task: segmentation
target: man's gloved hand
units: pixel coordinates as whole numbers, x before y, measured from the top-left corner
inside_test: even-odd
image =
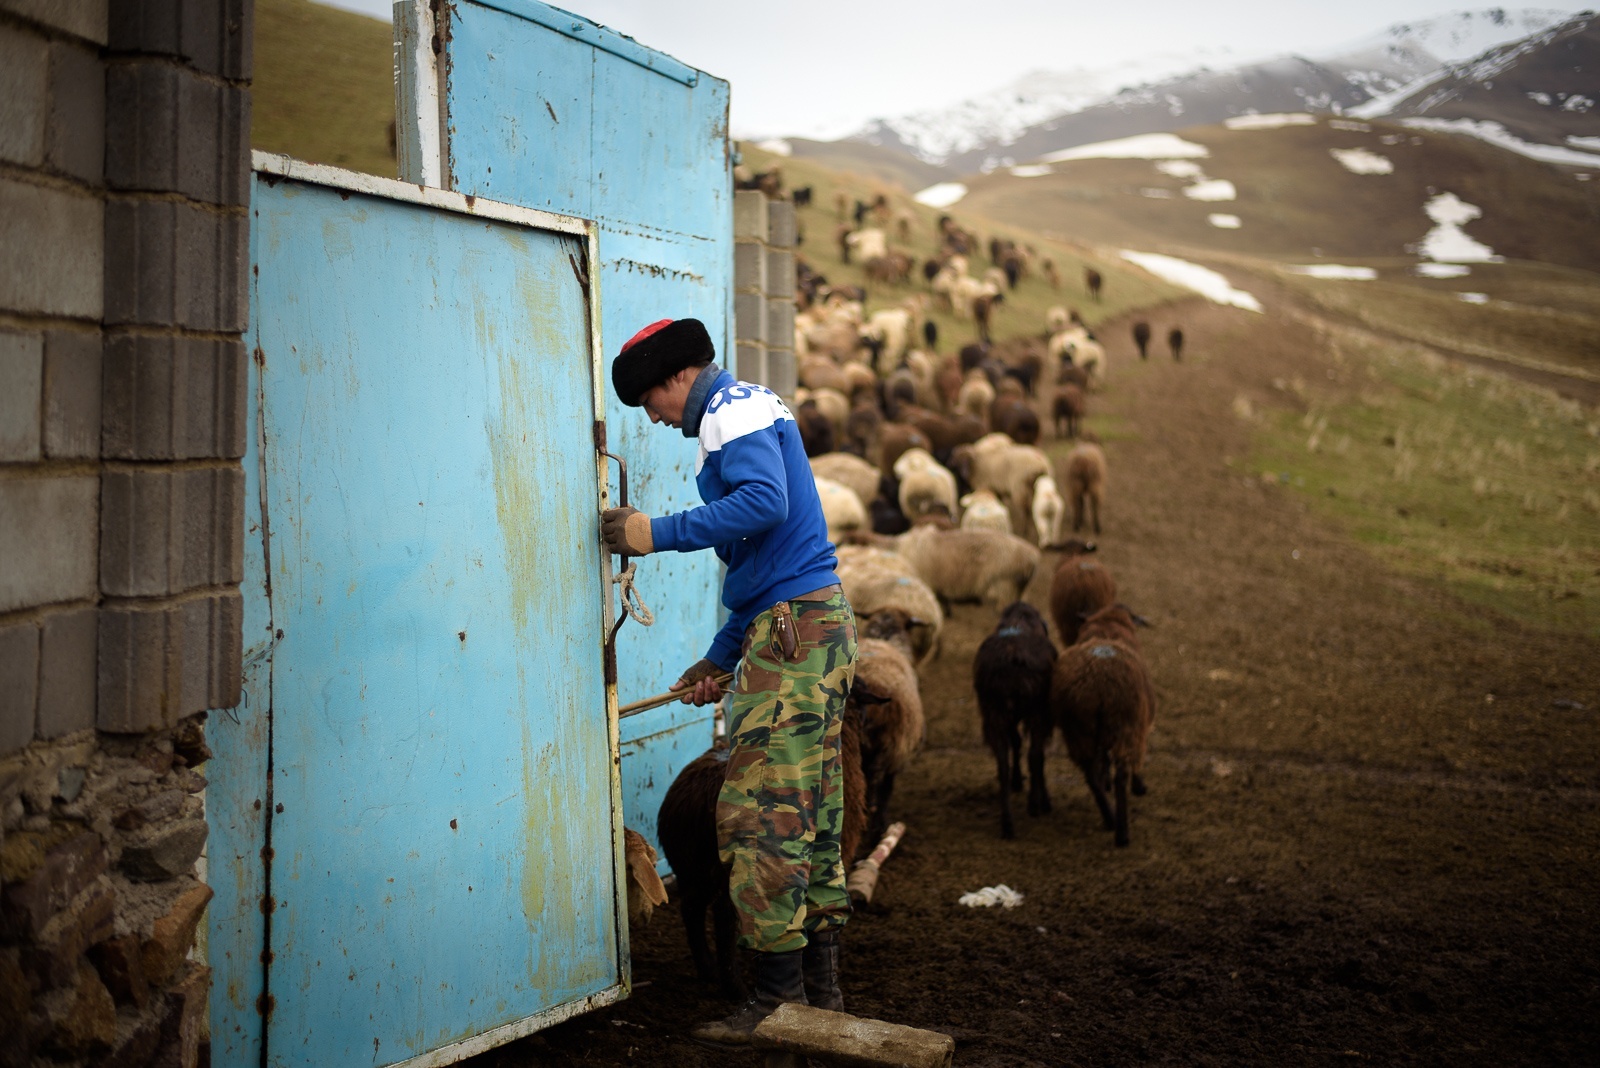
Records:
[[[716,702],[724,694],[721,686],[714,677],[724,673],[723,669],[707,658],[702,658],[684,672],[682,677],[669,688],[673,691],[683,690],[687,691],[681,699],[682,703],[700,705]]]
[[[607,549],[616,555],[641,556],[653,552],[653,542],[650,517],[632,507],[606,509],[602,514],[602,536]]]

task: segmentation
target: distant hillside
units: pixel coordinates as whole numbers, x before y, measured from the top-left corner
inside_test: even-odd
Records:
[[[1148,159],[1088,159],[1052,164],[1038,177],[1016,177],[1006,170],[967,180],[969,191],[959,207],[1013,222],[1029,221],[1047,231],[1103,243],[1137,247],[1178,246],[1260,256],[1297,263],[1381,259],[1401,264],[1416,262],[1412,247],[1434,226],[1423,207],[1430,198],[1447,190],[1483,212],[1465,230],[1500,256],[1600,272],[1600,181],[1577,181],[1572,170],[1540,163],[1471,139],[1374,122],[1370,125],[1323,117],[1314,124],[1251,130],[1210,126],[1182,130],[1178,136],[1202,148],[1205,156],[1175,165]],[[1195,199],[1185,193],[1197,180],[1166,172],[1191,168],[1231,190],[1212,185],[1219,200]],[[1352,173],[1331,153],[1357,151],[1381,173]],[[1211,222],[1211,215],[1233,216],[1238,226],[1223,230]]]
[[[1490,50],[1472,61],[1449,68],[1444,75],[1389,106],[1386,115],[1499,122],[1520,139],[1539,144],[1563,145],[1569,137],[1600,137],[1600,19],[1591,16],[1577,18],[1518,42]]]
[[[398,174],[391,138],[394,110],[392,29],[389,22],[300,0],[256,0],[251,147],[388,177]]]
[[[900,186],[910,193],[954,176],[957,171],[922,161],[904,152],[851,140],[828,142],[789,137],[786,141],[794,158],[808,159],[834,170],[848,172],[874,180]]]

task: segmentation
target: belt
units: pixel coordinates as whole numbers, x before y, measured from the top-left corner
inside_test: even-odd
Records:
[[[842,585],[836,582],[789,599],[791,601],[825,601],[842,592]]]

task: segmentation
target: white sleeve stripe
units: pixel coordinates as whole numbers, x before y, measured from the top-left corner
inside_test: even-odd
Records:
[[[729,442],[766,429],[793,416],[777,395],[762,387],[740,383],[716,397],[702,420],[699,436],[703,452],[717,452]]]

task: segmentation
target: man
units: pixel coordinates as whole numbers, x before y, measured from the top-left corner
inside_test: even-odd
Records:
[[[722,599],[730,617],[705,654],[673,685],[695,704],[718,700],[723,693],[714,675],[733,670],[727,773],[717,806],[718,846],[724,863],[731,865],[730,892],[754,981],[755,997],[737,1013],[694,1030],[695,1037],[725,1045],[747,1044],[756,1025],[784,1001],[843,1009],[837,981],[838,935],[850,912],[839,833],[842,819],[841,716],[855,669],[856,635],[853,616],[835,575],[836,560],[795,420],[780,398],[762,386],[740,382],[713,362],[715,346],[698,319],[653,322],[624,345],[611,370],[618,399],[699,441],[695,480],[705,506],[654,519],[632,508],[609,509],[602,516],[602,533],[610,551],[629,555],[713,548],[726,567]]]

